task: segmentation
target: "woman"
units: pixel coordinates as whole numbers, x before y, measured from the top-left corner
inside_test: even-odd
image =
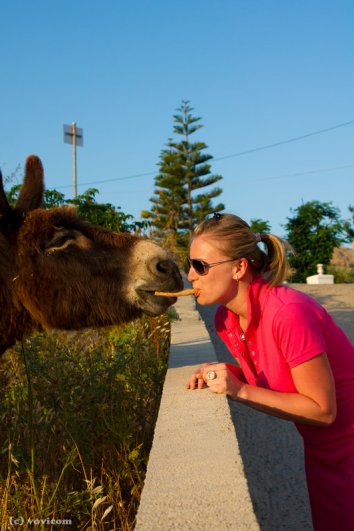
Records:
[[[190,246],[190,267],[188,278],[197,292],[198,303],[202,305],[220,303],[215,318],[216,331],[237,360],[239,367],[227,363],[205,364],[193,373],[187,385],[189,389],[200,389],[206,384],[214,393],[226,393],[229,397],[266,413],[294,422],[304,440],[306,474],[315,531],[352,531],[354,527],[354,348],[348,338],[322,306],[310,297],[287,286],[284,282],[288,268],[285,243],[272,234],[253,234],[248,224],[236,216],[216,214],[196,227]]]

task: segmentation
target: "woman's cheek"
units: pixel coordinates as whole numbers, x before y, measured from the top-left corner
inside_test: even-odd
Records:
[[[205,300],[205,294],[202,292],[200,292],[196,298],[197,302],[202,305],[207,304],[207,302]]]
[[[209,302],[210,296],[208,296],[208,292],[204,290],[201,290],[196,298],[197,302],[202,305],[209,304]]]
[[[197,298],[197,302],[201,305],[214,304],[218,302],[218,298],[216,294],[211,289],[210,291],[202,290],[199,294]]]

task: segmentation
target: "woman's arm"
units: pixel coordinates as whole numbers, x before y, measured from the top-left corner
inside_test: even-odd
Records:
[[[230,398],[246,404],[258,410],[290,421],[325,426],[331,425],[336,417],[336,403],[335,386],[333,377],[326,353],[322,354],[297,366],[291,370],[297,393],[285,393],[251,385],[243,382],[236,377],[232,372],[228,370],[226,364],[214,364],[210,366],[203,366],[202,376],[205,382],[213,392],[228,394]],[[217,378],[213,380],[206,380],[207,371],[213,369],[217,374]]]

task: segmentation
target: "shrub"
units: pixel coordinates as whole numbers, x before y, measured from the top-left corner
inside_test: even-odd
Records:
[[[31,519],[46,520],[46,529],[59,529],[50,520],[71,520],[71,529],[132,529],[142,487],[166,370],[170,339],[170,322],[165,316],[158,318],[144,318],[127,326],[73,333],[53,332],[48,335],[37,334],[5,353],[0,369],[0,384],[2,388],[2,399],[0,403],[0,449],[4,458],[0,464],[0,477],[1,529],[7,529],[11,517],[23,517],[25,525]]]
[[[334,275],[334,282],[337,283],[354,283],[354,268],[345,267],[339,266],[328,266],[327,269],[327,273],[330,274]]]

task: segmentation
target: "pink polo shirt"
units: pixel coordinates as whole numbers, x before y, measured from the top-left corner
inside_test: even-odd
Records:
[[[297,392],[291,374],[292,368],[324,352],[327,354],[335,380],[338,412],[336,420],[330,427],[326,428],[297,423],[297,427],[306,442],[317,444],[350,435],[354,437],[354,348],[349,339],[322,306],[312,298],[305,294],[285,285],[270,288],[260,275],[249,286],[248,299],[248,321],[246,330],[242,335],[237,315],[223,306],[219,307],[215,316],[215,326],[219,335],[238,362],[248,383],[254,385],[282,392]]]

